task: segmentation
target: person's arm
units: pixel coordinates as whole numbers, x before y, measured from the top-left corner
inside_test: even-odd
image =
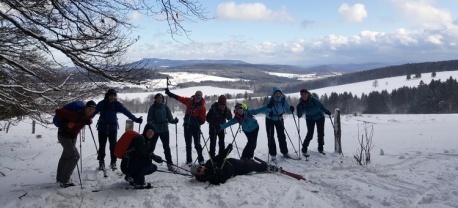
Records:
[[[118,101],[114,101],[116,102],[116,108],[117,112],[121,112],[122,113],[130,119],[134,121],[135,122],[140,123],[138,118],[132,114],[129,110],[122,105],[123,104]]]
[[[227,122],[221,125],[221,129],[219,130],[222,130],[236,123],[237,123],[237,119],[235,117],[233,118]]]
[[[248,110],[251,114],[252,115],[256,115],[267,110],[268,108],[265,106],[262,107],[257,109],[254,109]]]
[[[233,119],[231,118],[233,117],[231,111],[227,106],[225,109],[225,116],[227,120]]]
[[[318,100],[314,98],[313,99],[313,100],[317,106],[318,106],[321,111],[322,111],[327,115],[331,115],[331,112],[327,109],[326,109],[322,103]]]
[[[284,105],[283,106],[284,109],[287,114],[292,114],[289,102],[288,101],[286,98],[287,97],[284,97],[285,101]]]
[[[154,117],[154,112],[153,114],[154,110],[154,109],[153,105],[155,104],[152,104],[149,109],[148,111],[147,118],[147,123],[150,123],[155,124]]]
[[[303,111],[301,103],[299,102],[296,108],[296,114],[298,118],[301,118],[303,113]]]
[[[201,108],[201,110],[199,114],[199,118],[198,121],[199,119],[199,124],[202,125],[205,123],[206,119],[206,109],[204,105],[202,105]]]

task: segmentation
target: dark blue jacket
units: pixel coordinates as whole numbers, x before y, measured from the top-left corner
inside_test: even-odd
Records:
[[[106,96],[105,99],[101,101],[97,104],[96,109],[93,115],[95,116],[96,114],[100,112],[100,116],[97,125],[97,129],[100,131],[106,131],[108,126],[110,132],[113,131],[117,131],[118,127],[118,121],[117,114],[118,112],[122,113],[132,120],[135,121],[138,119],[117,100],[113,101],[111,104]]]

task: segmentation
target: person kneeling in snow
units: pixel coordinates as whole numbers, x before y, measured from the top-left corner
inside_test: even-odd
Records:
[[[155,130],[153,124],[147,124],[144,129],[143,133],[134,137],[131,142],[126,153],[123,158],[121,162],[121,171],[126,175],[124,179],[137,189],[148,188],[152,187],[150,183],[145,183],[145,175],[151,174],[157,170],[157,166],[152,163],[152,159],[153,160],[158,163],[164,162],[160,156],[156,156],[153,152],[154,149],[151,140],[153,138]]]
[[[209,160],[203,165],[199,165],[197,164],[192,166],[190,172],[195,176],[196,180],[203,182],[209,181],[212,184],[216,185],[225,183],[228,179],[238,175],[244,175],[254,171],[257,172],[264,172],[268,170],[268,166],[267,163],[259,163],[251,159],[243,160],[232,158],[226,158],[228,154],[232,151],[232,144],[229,144],[225,150],[221,152],[215,157],[211,160]]]

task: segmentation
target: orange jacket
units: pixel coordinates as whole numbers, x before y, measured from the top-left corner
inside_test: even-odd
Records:
[[[178,96],[177,100],[186,105],[184,124],[193,124],[197,123],[200,125],[204,124],[206,120],[206,114],[205,101],[202,97],[201,102],[195,103],[194,95],[189,98],[180,96]],[[192,109],[192,114],[191,112]]]

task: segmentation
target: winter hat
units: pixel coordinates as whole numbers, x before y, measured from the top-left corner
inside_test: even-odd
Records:
[[[278,92],[282,93],[282,89],[281,88],[277,86],[278,87],[273,87],[273,91],[272,89],[273,93],[274,95],[277,91]]]
[[[193,175],[197,175],[198,173],[198,171],[201,165],[197,164],[195,164],[191,166],[190,169],[190,173]]]
[[[300,94],[305,93],[309,94],[308,93],[310,92],[306,89],[301,89],[300,92]]]
[[[237,103],[234,108],[235,110],[242,109],[243,109],[243,105],[241,103]]]
[[[111,95],[115,95],[116,97],[117,93],[115,89],[109,89],[106,94],[106,98],[107,97]]]
[[[220,95],[218,99],[218,104],[226,104],[227,99],[226,98],[224,95]]]
[[[96,103],[92,100],[88,101],[85,105],[85,107],[91,107],[96,108]]]
[[[146,136],[147,131],[152,130],[154,132],[155,132],[155,128],[153,124],[151,123],[147,123],[144,128],[143,134],[145,134]]]
[[[164,96],[160,93],[157,93],[154,97],[154,99],[157,99],[157,97],[162,96],[162,97]]]

